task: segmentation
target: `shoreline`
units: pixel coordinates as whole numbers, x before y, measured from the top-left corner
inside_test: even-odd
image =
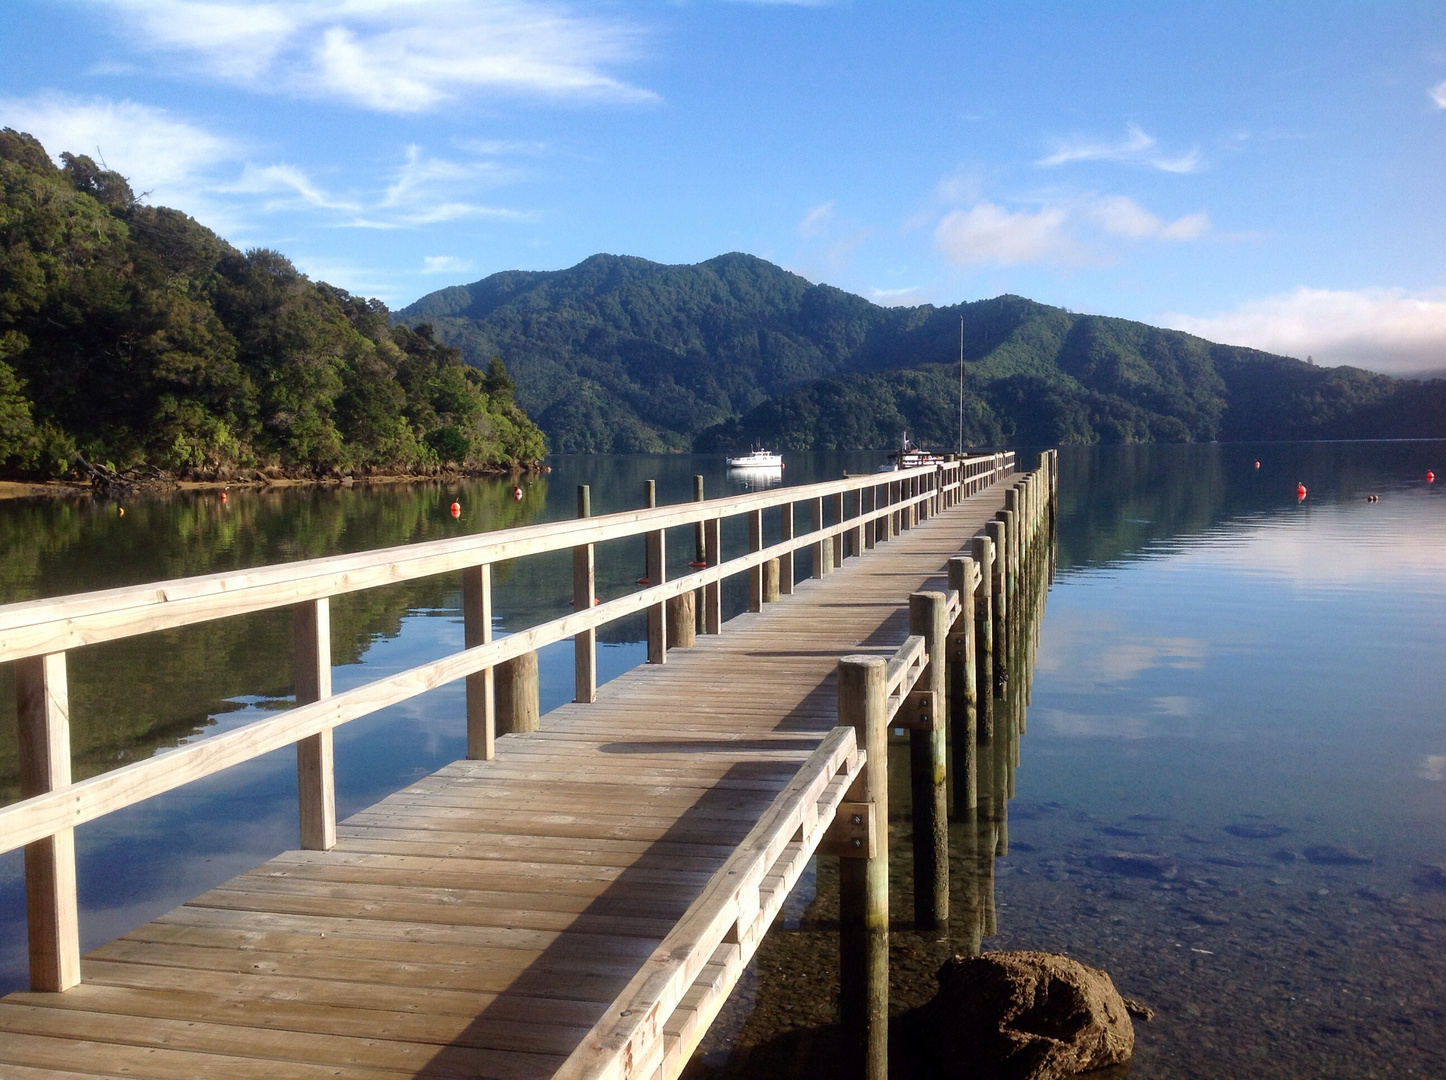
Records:
[[[224,480],[167,480],[137,483],[129,494],[133,497],[144,497],[182,492],[241,489],[260,490],[308,486],[320,486],[344,488],[375,485],[391,485],[427,482],[449,482],[473,478],[542,475],[552,470],[540,461],[513,468],[450,470],[431,474],[379,473],[363,476],[294,477],[290,476],[239,478]],[[99,493],[91,483],[61,480],[39,481],[0,480],[0,502],[20,499],[82,497],[114,501],[115,495]]]

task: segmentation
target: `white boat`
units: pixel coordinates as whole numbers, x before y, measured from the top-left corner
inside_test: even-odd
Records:
[[[912,444],[905,431],[902,436],[900,448],[890,453],[888,462],[878,468],[878,472],[890,472],[911,469],[922,466],[940,464],[948,461],[945,456],[922,449]]]
[[[780,469],[784,466],[781,454],[771,452],[761,447],[755,447],[749,454],[726,458],[729,469]]]

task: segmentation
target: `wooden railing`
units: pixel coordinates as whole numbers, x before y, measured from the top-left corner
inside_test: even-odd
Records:
[[[0,606],[0,661],[15,662],[22,800],[0,809],[0,853],[24,846],[31,981],[35,989],[62,990],[80,981],[73,829],[81,824],[294,743],[297,747],[302,847],[324,850],[336,842],[332,732],[340,725],[465,678],[468,757],[491,759],[498,730],[512,730],[510,717],[499,717],[493,673],[549,644],[573,637],[577,651],[575,700],[593,701],[596,691],[595,629],[637,612],[648,611],[648,661],[666,663],[668,602],[701,591],[705,633],[721,632],[721,582],[736,574],[749,572],[749,608],[761,608],[768,569],[784,594],[793,591],[795,552],[809,548],[815,578],[1014,471],[1014,453],[997,453],[891,473],[550,523],[401,547]],[[296,708],[82,781],[72,783],[65,651],[91,644],[287,606],[294,608]],[[332,596],[454,571],[463,575],[464,650],[338,694],[332,695],[328,599]],[[574,552],[574,613],[492,640],[491,564],[562,550]],[[636,536],[646,537],[649,585],[622,597],[598,604],[593,569],[595,544]],[[666,581],[666,529],[699,525],[704,535],[705,567]],[[724,562],[719,551],[724,518],[748,516],[750,551]],[[779,511],[781,542],[763,547],[763,513]],[[810,504],[812,529],[794,536],[794,506]],[[833,521],[824,525],[827,501]]]

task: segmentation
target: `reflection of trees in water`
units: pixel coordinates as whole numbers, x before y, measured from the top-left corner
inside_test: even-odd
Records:
[[[112,505],[87,500],[22,502],[0,514],[0,580],[5,603],[445,538],[481,525],[489,530],[528,523],[546,504],[546,478],[529,479],[523,501],[513,501],[510,481],[470,480],[462,484],[427,483],[351,489],[304,487],[232,492],[224,505],[214,490],[136,501],[121,519]],[[135,761],[201,733],[219,715],[242,708],[237,698],[283,699],[293,692],[291,610],[278,609],[71,650],[68,656],[74,774],[80,779]],[[458,607],[459,581],[448,575],[333,597],[331,604],[333,663],[356,664],[375,641],[397,636],[409,611]],[[19,797],[13,665],[0,665],[0,802]],[[467,512],[460,527],[447,508],[459,491]]]

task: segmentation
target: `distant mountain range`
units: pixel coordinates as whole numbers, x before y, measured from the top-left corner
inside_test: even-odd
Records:
[[[974,445],[1446,436],[1446,380],[1406,381],[1349,367],[1329,368],[1127,320],[1074,313],[1011,295],[953,306],[882,307],[831,286],[815,284],[757,257],[734,252],[694,265],[664,265],[633,257],[598,254],[569,269],[549,272],[511,271],[430,293],[394,316],[408,326],[431,322],[439,339],[460,348],[465,360],[482,368],[499,355],[515,379],[518,403],[541,425],[555,452],[721,450],[760,441],[786,449],[882,448],[894,445],[904,427],[921,443],[949,448],[958,436],[959,317],[964,318],[965,442]]]

